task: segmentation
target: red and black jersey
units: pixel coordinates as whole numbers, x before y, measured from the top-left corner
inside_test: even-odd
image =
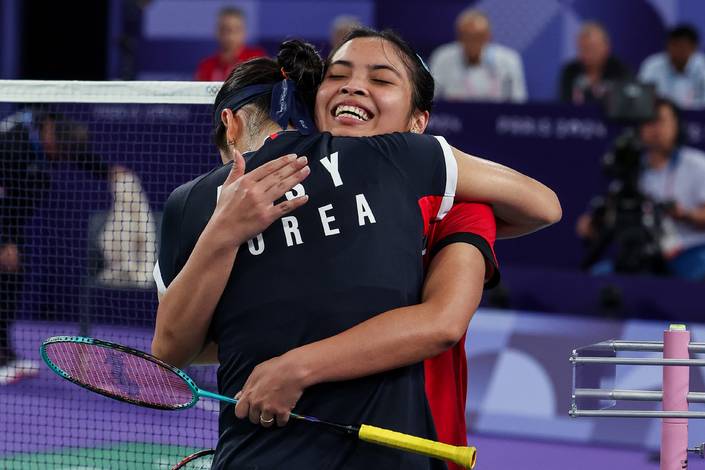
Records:
[[[464,346],[465,342],[465,334],[462,339],[453,347],[439,355],[424,362],[426,392],[439,440],[456,445],[467,445],[467,435],[465,415],[467,387],[467,360]],[[493,287],[499,280],[499,273],[493,248],[496,236],[496,223],[491,207],[484,204],[470,203],[456,203],[443,220],[430,226],[425,263],[429,263],[431,258],[447,245],[460,242],[471,244],[479,249],[486,261],[486,287]],[[459,467],[449,464],[451,470]]]
[[[248,158],[248,171],[289,152],[308,156],[311,174],[287,196],[309,195],[309,201],[242,246],[238,252],[234,269],[215,311],[209,334],[219,347],[218,389],[222,395],[235,396],[257,364],[300,346],[336,335],[387,310],[419,303],[423,276],[424,215],[441,218],[452,206],[457,174],[452,152],[443,139],[425,135],[397,134],[360,138],[334,137],[327,133],[307,136],[285,131]],[[219,439],[213,469],[246,468],[445,469],[444,462],[364,443],[299,422],[290,422],[285,429],[266,429],[235,418],[233,405],[221,406]],[[437,438],[425,391],[423,363],[349,381],[320,384],[306,389],[294,411],[344,423],[366,423],[433,439]],[[158,268],[154,274],[163,290],[182,268],[214,210],[219,189],[231,169],[229,164],[176,189],[165,206]]]

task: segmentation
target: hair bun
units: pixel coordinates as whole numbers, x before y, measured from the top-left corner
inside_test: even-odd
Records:
[[[277,57],[277,63],[284,71],[289,79],[295,82],[298,88],[302,92],[315,92],[320,84],[322,77],[324,63],[313,45],[300,40],[287,40],[281,44]]]

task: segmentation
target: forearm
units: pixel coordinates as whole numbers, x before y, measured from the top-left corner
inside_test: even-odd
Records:
[[[497,238],[504,238],[523,235],[535,231],[559,221],[562,216],[562,210],[558,198],[552,190],[536,180],[500,164],[469,155],[453,149],[458,165],[458,182],[456,190],[456,199],[467,201],[485,202],[492,205],[496,218],[504,222],[497,227]]]
[[[152,353],[161,359],[178,367],[188,364],[202,351],[212,315],[229,278],[237,252],[237,246],[225,241],[214,226],[209,223],[196,244],[186,264],[171,284],[160,301],[157,316],[154,338],[152,344]]]
[[[376,316],[340,334],[293,350],[285,355],[292,365],[299,367],[306,387],[323,382],[353,379],[416,363],[439,354],[453,346],[464,334],[481,298],[485,269],[484,259],[475,247],[462,243],[456,243],[445,248],[435,256],[424,290],[424,297],[421,304],[391,310]]]
[[[430,307],[422,304],[386,312],[335,336],[298,348],[287,353],[291,361],[300,365],[304,375],[303,383],[307,387],[318,383],[353,379],[416,363],[439,354],[453,345],[463,334],[451,334],[433,321],[434,313]]]
[[[687,221],[691,224],[696,228],[701,229],[705,229],[705,206],[700,206],[688,212]]]

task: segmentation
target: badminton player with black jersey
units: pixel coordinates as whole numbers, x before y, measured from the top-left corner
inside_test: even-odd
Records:
[[[184,188],[177,190],[170,200],[170,204],[167,205],[167,210],[165,214],[165,225],[167,232],[174,231],[181,237],[177,246],[182,247],[176,251],[181,251],[181,248],[185,248],[185,256],[183,252],[174,256],[163,255],[169,251],[168,244],[163,244],[162,249],[163,254],[160,254],[160,266],[163,272],[161,277],[169,284],[174,275],[179,271],[179,262],[183,266],[189,254],[189,242],[184,244],[182,239],[185,237],[188,241],[188,237],[179,223],[170,225],[167,221],[170,217],[169,215],[173,210],[174,214],[183,216],[183,220],[188,221],[187,225],[191,224],[199,218],[189,213],[186,209],[181,207],[179,202],[182,198],[184,207],[188,206],[188,201],[197,199],[192,194],[192,190],[188,190]],[[288,217],[281,219],[282,228],[283,232],[283,236],[286,241],[286,246],[290,248],[301,245],[300,248],[306,245],[306,238],[310,239],[310,235],[307,237],[301,221],[299,221],[299,216],[294,217]],[[362,227],[366,225],[371,225],[379,226],[376,218],[374,222],[372,220],[375,216],[375,210],[362,192],[355,195],[355,202],[354,206],[350,205],[348,206],[355,209],[357,216],[357,226]],[[336,218],[329,218],[329,211],[333,209],[336,204],[327,204],[318,207],[318,218],[314,217],[307,220],[318,220],[318,223],[323,230],[323,234],[327,237],[330,236],[336,238],[342,233],[343,229],[346,225],[336,228],[334,222],[331,229],[331,224]],[[297,284],[290,280],[296,280],[303,276],[301,273],[307,273],[307,267],[310,271],[310,266],[311,262],[307,261],[296,269],[296,273],[289,271],[290,276],[285,277],[286,280],[300,287],[300,289],[294,289],[294,291],[299,292],[299,297],[303,296],[306,297],[306,302],[316,305],[315,299],[318,297],[323,298],[327,297],[324,295],[312,297],[306,290],[310,286]],[[319,161],[329,173],[335,187],[344,186],[343,178],[339,173],[336,177],[337,162],[333,158],[333,154],[338,154],[330,149],[328,157],[321,158]],[[267,240],[267,234],[271,231],[265,231],[263,237],[258,237],[248,242],[247,247],[251,256],[261,256],[266,253],[267,247],[271,245]],[[265,145],[263,151],[267,146],[277,142],[282,143],[283,146],[277,150],[284,154],[287,151],[291,151],[290,143],[285,140],[289,138],[286,134],[278,135]],[[256,306],[261,301],[270,306],[267,308],[272,308],[271,301],[266,295],[262,293],[261,283],[256,284],[260,287],[259,293],[257,290],[249,289],[252,297],[257,299],[253,301]],[[421,206],[426,208],[426,211],[421,211],[421,213],[429,213],[428,209],[436,207],[438,199],[431,198],[429,199],[423,199]],[[215,323],[212,327],[212,331],[217,331],[217,336],[223,332],[225,327],[220,325],[217,320],[218,316],[216,312],[216,318]],[[381,146],[388,150],[399,149],[405,145],[399,146],[399,141],[395,144],[388,142]],[[251,309],[248,305],[249,298],[244,295],[239,295],[235,297],[246,306],[242,308]],[[241,270],[240,257],[238,257],[238,262],[235,267],[234,273],[231,282],[232,284],[233,279],[238,279],[238,274]],[[358,256],[352,266],[360,266],[364,267],[370,264],[369,261],[366,265],[361,258]],[[383,261],[385,258],[381,256],[373,256],[377,253],[373,249],[372,253],[366,254],[376,261]],[[346,286],[345,282],[338,280],[330,285],[323,281],[323,285],[340,286]],[[291,191],[291,196],[302,193],[303,188],[295,188]],[[274,293],[278,292],[276,286],[269,286],[271,289],[263,289],[270,295],[273,288]],[[218,307],[219,308],[226,298],[225,296],[230,288],[230,282]],[[312,198],[306,207],[299,209],[297,213],[311,206],[313,200],[313,196],[308,196]],[[208,221],[209,215],[206,213],[206,217],[199,222],[205,225]],[[245,330],[247,334],[252,335],[255,331],[247,327]],[[414,150],[423,148],[425,145],[412,145]],[[221,342],[221,363],[223,363],[224,354],[222,351],[223,345]],[[196,240],[192,237],[190,241],[192,242],[191,247],[197,245]],[[395,249],[403,248],[403,243],[399,244],[395,243]],[[443,154],[447,162],[449,153],[447,149]],[[420,136],[408,136],[403,139],[409,139],[420,138]],[[377,170],[379,166],[379,162],[377,165],[372,165],[373,170]],[[336,278],[336,275],[324,278],[329,281],[333,278]],[[336,294],[335,298],[339,300],[345,297]],[[382,274],[385,270],[376,270],[377,275]],[[307,258],[307,260],[315,259],[315,253],[312,253],[312,257]],[[413,151],[409,149],[406,155],[413,155]],[[311,387],[307,392],[306,396],[308,396],[310,390],[313,390],[317,387]],[[398,140],[399,136],[386,136],[387,139],[394,137]],[[432,154],[431,149],[426,149],[425,153]],[[225,177],[221,181],[225,181],[225,186],[229,186]],[[373,280],[378,279],[373,275],[368,277]],[[438,152],[438,143],[434,142],[436,150]],[[407,160],[407,163],[414,163],[413,159]],[[374,296],[370,296],[368,300],[374,301]],[[397,208],[392,212],[397,213],[401,212]],[[335,311],[335,308],[327,308],[328,311]],[[173,270],[171,264],[175,264],[176,267]],[[291,333],[294,334],[296,330],[292,328]],[[274,279],[270,272],[269,279]],[[425,175],[428,177],[431,173],[426,172]],[[323,242],[319,241],[315,243],[325,243],[325,237]],[[253,159],[249,161],[248,165],[252,164]],[[329,303],[333,301],[333,299],[328,298]],[[354,226],[355,219],[353,216],[352,220]],[[257,341],[262,341],[262,338],[257,338]],[[225,187],[221,192],[226,193]],[[399,278],[399,271],[395,275]],[[311,227],[311,222],[306,225]],[[302,406],[303,398],[299,405]],[[194,187],[197,185],[206,183],[197,183]],[[340,237],[343,241],[346,237]],[[159,329],[159,317],[158,319],[158,331]],[[358,160],[359,164],[364,161]],[[383,283],[376,283],[379,285],[383,285]],[[316,262],[321,263],[317,258]],[[248,269],[241,269],[246,272]],[[385,141],[380,136],[381,141]],[[414,209],[418,212],[418,207]],[[195,238],[199,238],[197,233]],[[262,295],[266,298],[262,300]],[[326,315],[325,319],[328,319],[328,315]],[[423,404],[423,399],[419,403]],[[382,162],[386,161],[383,157]],[[363,245],[354,245],[360,247]],[[401,276],[403,279],[407,276]],[[317,173],[313,172],[312,176]],[[430,212],[432,215],[435,211]],[[238,248],[234,247],[233,251]],[[311,194],[307,189],[307,193]],[[230,130],[230,125],[227,129]],[[441,145],[441,150],[444,148]],[[314,160],[311,160],[313,165]],[[339,208],[342,205],[338,204]],[[314,237],[314,242],[317,240]],[[316,249],[317,253],[320,250]],[[259,420],[262,420],[261,415]],[[170,205],[177,208],[170,207]],[[157,338],[155,335],[155,342]],[[274,207],[282,205],[280,204]],[[393,231],[389,233],[395,233]],[[312,325],[306,325],[309,327]],[[247,277],[246,273],[244,276]],[[350,326],[355,323],[353,322]],[[204,180],[208,178],[207,176]]]
[[[238,253],[233,272],[213,316],[210,331],[220,350],[219,391],[226,395],[236,395],[255,364],[300,346],[340,333],[384,310],[417,302],[423,275],[421,261],[424,221],[418,204],[428,199],[435,217],[441,218],[450,207],[454,192],[455,162],[444,153],[442,145],[433,137],[408,134],[396,134],[367,138],[335,138],[327,134],[302,135],[298,132],[283,132],[272,137],[247,160],[252,169],[290,151],[308,156],[310,172],[303,185],[309,201],[290,216],[286,216],[246,244]],[[265,430],[236,419],[231,409],[221,412],[221,432],[213,468],[280,468],[289,461],[291,468],[361,468],[376,464],[381,468],[434,468],[430,459],[357,443],[335,434],[322,434],[318,428],[303,425],[297,429]],[[324,384],[309,388],[296,407],[303,414],[332,417],[343,422],[367,422],[421,436],[436,438],[432,418],[425,400],[422,364],[417,364],[389,372],[344,382]],[[168,223],[178,219],[179,247],[162,246],[163,253],[174,253],[175,268],[184,263],[216,207],[217,194],[231,171],[229,164],[184,186],[169,200],[164,217]],[[173,277],[172,266],[160,265],[165,283]]]

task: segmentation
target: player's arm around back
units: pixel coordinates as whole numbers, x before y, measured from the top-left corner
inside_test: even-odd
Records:
[[[288,155],[272,161],[244,175],[245,162],[241,155],[237,153],[233,166],[223,186],[214,212],[195,245],[185,264],[160,298],[152,347],[153,354],[168,363],[181,367],[187,365],[203,350],[213,313],[228,281],[239,246],[268,227],[271,223],[307,202],[306,196],[276,204],[272,204],[294,186],[305,179],[310,172],[306,158]]]
[[[503,165],[467,154],[457,149],[451,148],[458,167],[458,178],[456,196],[458,200],[483,202],[492,205],[497,221],[497,238],[514,237],[530,233],[558,222],[562,216],[561,205],[555,192],[538,181]]]

